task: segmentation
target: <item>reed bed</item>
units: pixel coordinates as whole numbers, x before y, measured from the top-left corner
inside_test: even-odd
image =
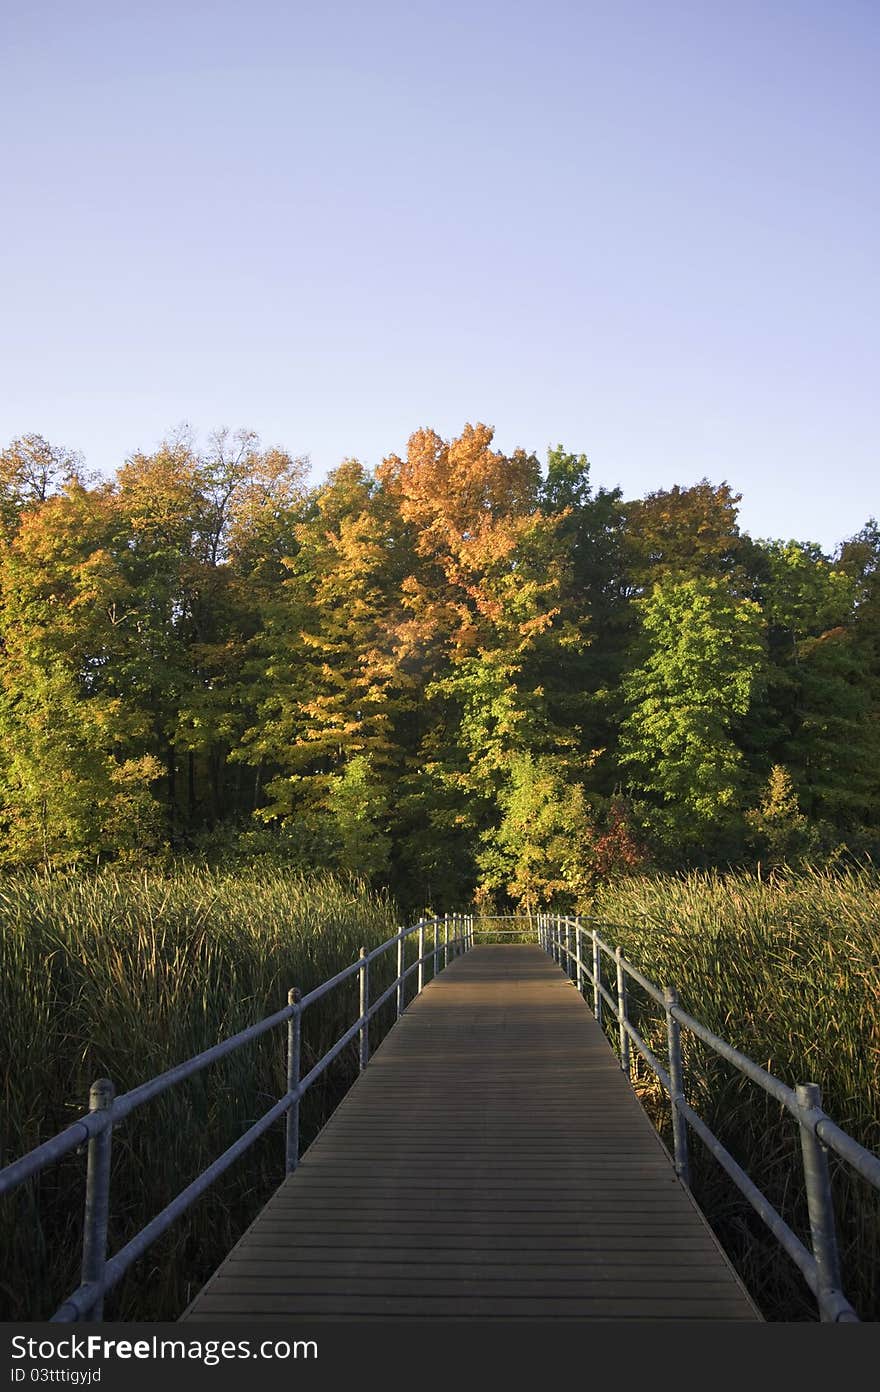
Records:
[[[607,926],[603,934],[652,980],[677,987],[683,1008],[787,1083],[818,1081],[826,1110],[864,1145],[880,1152],[880,876],[873,868],[842,871],[776,871],[768,881],[742,873],[639,877],[601,887],[590,910]],[[805,1241],[809,1239],[797,1128],[781,1107],[683,1031],[688,1099]],[[695,1194],[768,1319],[814,1319],[815,1303],[792,1264],[701,1144],[692,1139]],[[863,1319],[880,1320],[880,1201],[875,1191],[841,1164],[831,1160],[846,1291]],[[668,1105],[653,1075],[639,1060],[635,1084],[663,1132],[668,1135]],[[631,998],[646,1038],[660,1057],[665,1057],[665,1029],[657,1011],[635,988]]]
[[[85,1109],[91,1080],[108,1075],[121,1093],[284,1006],[292,984],[306,992],[397,931],[393,905],[356,882],[271,871],[225,873],[193,868],[167,874],[104,872],[96,875],[22,876],[0,881],[0,1049],[4,1063],[0,1162],[7,1163],[58,1131]],[[285,1032],[282,1027],[133,1113],[114,1133],[110,1251],[116,1250],[276,1100],[285,1087]],[[258,1143],[144,1257],[108,1299],[107,1318],[175,1318],[283,1177],[283,1129],[279,1125]],[[73,1154],[0,1202],[0,1319],[45,1319],[78,1282],[85,1156]],[[305,1071],[357,1017],[357,980],[346,983],[305,1013],[303,1025],[303,1063]],[[354,1047],[304,1099],[302,1115],[303,1144],[307,1144],[356,1073]],[[390,959],[386,973],[374,972],[376,991],[395,974]]]

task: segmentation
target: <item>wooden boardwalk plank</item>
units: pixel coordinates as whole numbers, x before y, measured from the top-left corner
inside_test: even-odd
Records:
[[[673,1166],[585,1002],[556,965],[536,946],[490,945],[455,960],[409,1007],[300,1162],[187,1310],[183,1320],[463,1318],[520,1319],[758,1319],[758,1314]]]

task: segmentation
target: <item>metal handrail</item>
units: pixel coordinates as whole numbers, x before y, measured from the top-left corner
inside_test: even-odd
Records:
[[[368,952],[363,947],[357,960],[303,996],[297,988],[291,988],[286,1007],[117,1097],[110,1079],[96,1079],[89,1092],[89,1110],[59,1133],[0,1170],[0,1196],[14,1189],[78,1147],[87,1144],[86,1186],[81,1283],[55,1312],[51,1321],[102,1320],[104,1296],[115,1286],[131,1265],[272,1125],[286,1116],[285,1173],[292,1173],[299,1164],[299,1105],[304,1094],[351,1042],[359,1038],[359,1067],[362,1072],[369,1060],[369,1024],[375,1013],[397,993],[397,1019],[406,1009],[404,982],[417,971],[417,996],[425,985],[424,963],[432,960],[434,977],[454,958],[474,946],[474,916],[457,913],[419,920]],[[287,1090],[279,1100],[111,1257],[106,1256],[110,1197],[110,1154],[114,1126],[140,1106],[285,1022],[288,1026]],[[301,1015],[341,983],[359,977],[359,1016],[301,1079]],[[369,966],[395,945],[397,949],[397,978],[374,1001],[369,998]],[[417,960],[405,966],[405,942],[418,933],[419,949]],[[433,928],[433,945],[425,950],[425,929]]]
[[[593,986],[593,1012],[602,1023],[602,1005],[606,1003],[619,1027],[621,1042],[621,1067],[630,1076],[629,1053],[623,1042],[631,1040],[660,1081],[670,1100],[675,1170],[684,1183],[689,1185],[687,1125],[697,1134],[798,1267],[816,1299],[822,1321],[857,1322],[859,1317],[843,1293],[827,1149],[832,1150],[880,1191],[880,1158],[842,1130],[821,1107],[821,1092],[816,1082],[800,1083],[793,1089],[714,1033],[679,1006],[676,990],[650,981],[597,931],[612,926],[590,919],[586,928],[580,917],[542,913],[538,927],[538,942],[583,990],[586,980]],[[785,1107],[799,1125],[812,1250],[808,1249],[686,1099],[680,1033],[682,1026]],[[666,1014],[669,1070],[663,1068],[627,1015],[626,978],[635,980]],[[602,980],[602,955],[616,963],[617,989],[613,995]],[[591,941],[590,963],[581,949],[584,939]]]

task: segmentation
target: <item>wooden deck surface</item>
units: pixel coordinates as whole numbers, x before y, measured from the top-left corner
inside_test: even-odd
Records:
[[[536,946],[488,945],[459,957],[411,1004],[300,1162],[184,1314],[185,1320],[470,1318],[673,1319],[754,1320],[760,1318],[670,1161],[585,1002],[559,968]]]

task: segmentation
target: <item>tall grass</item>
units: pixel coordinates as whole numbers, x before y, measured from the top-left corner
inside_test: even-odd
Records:
[[[7,1163],[62,1128],[85,1109],[90,1081],[108,1075],[121,1093],[282,1007],[293,984],[307,991],[356,958],[360,946],[373,947],[397,931],[392,904],[354,882],[268,871],[230,874],[188,868],[169,875],[105,872],[95,876],[17,877],[0,882],[0,1022],[3,1075],[1,1163]],[[117,1249],[276,1100],[286,1086],[283,1027],[139,1109],[114,1131],[110,1250]],[[175,1318],[284,1175],[281,1127],[272,1129],[132,1270],[108,1302],[108,1318]],[[85,1156],[72,1155],[0,1202],[0,1310],[3,1318],[45,1319],[78,1281]],[[346,983],[305,1013],[302,1061],[306,1070],[357,1016],[356,982]],[[307,1144],[354,1073],[353,1049],[303,1103],[303,1141]]]
[[[649,978],[677,987],[683,1008],[790,1085],[811,1080],[821,1084],[824,1108],[865,1146],[880,1151],[880,876],[871,869],[777,872],[767,882],[745,874],[697,874],[632,878],[600,888],[592,911],[609,925],[605,933]],[[687,1033],[683,1032],[688,1098],[807,1243],[808,1235],[797,1128],[786,1112]],[[692,1140],[695,1193],[768,1318],[812,1318],[816,1306],[791,1263],[698,1140]],[[863,1318],[880,1319],[880,1201],[875,1191],[841,1164],[831,1161],[846,1289]],[[663,1056],[666,1032],[655,1008],[634,989],[632,998],[650,1044]],[[667,1129],[668,1107],[652,1074],[640,1063],[635,1082],[662,1129]]]

